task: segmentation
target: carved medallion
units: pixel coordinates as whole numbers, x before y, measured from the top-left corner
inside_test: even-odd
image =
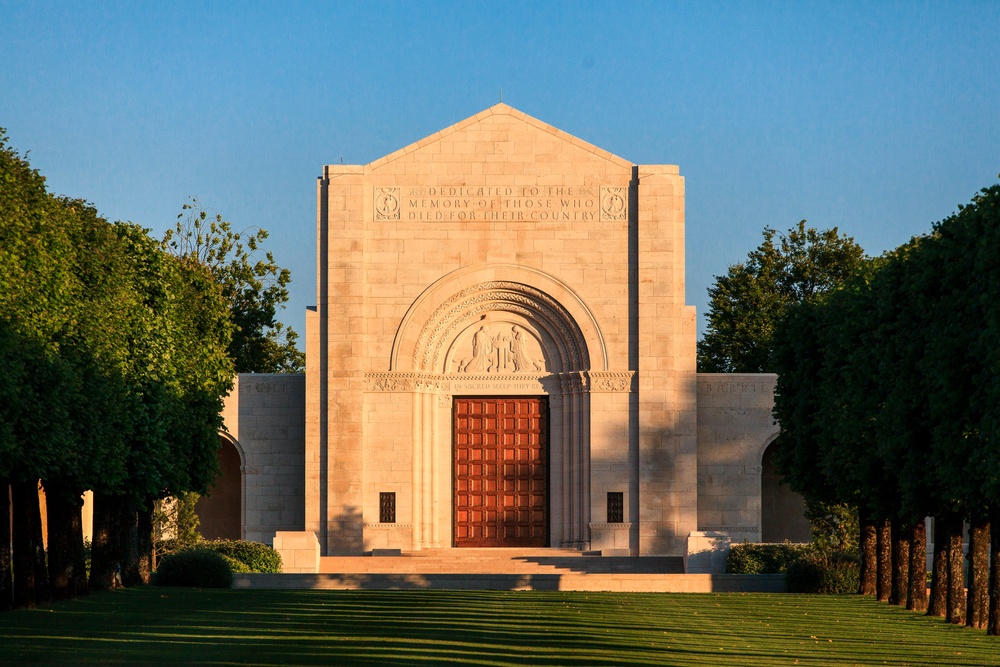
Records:
[[[627,187],[601,187],[601,219],[609,221],[625,220],[627,216]]]
[[[374,204],[375,220],[400,220],[399,188],[375,188],[374,193]]]

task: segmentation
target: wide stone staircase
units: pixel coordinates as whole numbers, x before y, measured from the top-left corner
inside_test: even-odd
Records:
[[[566,549],[464,549],[430,549],[390,555],[324,557],[320,558],[320,573],[311,574],[235,574],[233,588],[255,588],[351,590],[372,589],[431,590],[537,590],[689,592],[746,591],[779,592],[784,590],[784,577],[780,575],[743,575],[685,574],[682,557],[650,557],[604,556]]]

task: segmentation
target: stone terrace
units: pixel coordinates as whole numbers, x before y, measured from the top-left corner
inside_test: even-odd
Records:
[[[740,575],[684,574],[682,558],[676,557],[610,557],[592,556],[573,550],[476,549],[442,550],[407,552],[394,556],[353,556],[321,558],[319,574],[235,574],[233,587],[237,589],[315,589],[338,590],[387,589],[416,590],[551,590],[574,591],[683,592],[784,592],[784,575]]]

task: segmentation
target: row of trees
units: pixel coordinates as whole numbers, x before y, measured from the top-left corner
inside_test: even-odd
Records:
[[[981,191],[972,202],[922,236],[886,255],[863,263],[840,288],[792,306],[775,326],[767,369],[778,373],[775,415],[781,425],[777,465],[793,489],[812,501],[857,505],[862,521],[862,591],[896,603],[1000,634],[1000,530],[993,531],[990,573],[990,525],[1000,525],[1000,241],[1000,184]],[[925,516],[935,516],[933,577],[930,600],[926,596]],[[966,592],[963,522],[970,527],[968,598]]]
[[[102,588],[148,581],[151,567],[153,503],[157,498],[208,489],[216,473],[222,401],[232,386],[234,372],[300,370],[302,363],[292,334],[273,321],[276,308],[287,299],[288,273],[277,269],[271,257],[255,262],[252,254],[266,234],[260,230],[236,233],[220,216],[213,220],[193,202],[180,217],[177,228],[161,243],[135,224],[105,221],[89,203],[48,194],[43,177],[10,146],[0,130],[0,377],[0,547],[0,608],[32,605],[41,600],[76,596],[87,592],[81,524],[82,492],[94,490],[94,533],[89,588]],[[47,507],[48,554],[43,549],[38,496],[39,481],[44,488]]]

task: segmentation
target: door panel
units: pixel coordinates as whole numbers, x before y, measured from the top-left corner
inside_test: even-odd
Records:
[[[547,397],[485,398],[455,398],[454,409],[454,538],[456,547],[498,547],[547,546]]]

